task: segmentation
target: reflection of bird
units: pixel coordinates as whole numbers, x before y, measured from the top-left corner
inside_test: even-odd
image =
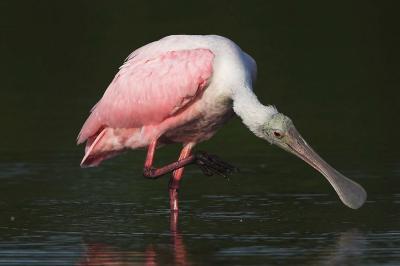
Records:
[[[177,193],[184,166],[195,162],[208,176],[216,173],[224,175],[235,169],[214,156],[203,153],[192,153],[192,149],[197,143],[209,139],[235,113],[240,117],[245,125],[256,135],[298,156],[323,174],[335,189],[343,203],[352,208],[359,208],[366,200],[366,194],[362,187],[340,174],[320,158],[303,139],[297,131],[291,120],[271,106],[262,105],[252,91],[252,84],[256,76],[256,62],[234,43],[226,38],[218,36],[170,36],[144,46],[133,52],[127,59],[109,86],[101,99],[93,108],[78,137],[78,143],[86,142],[85,154],[81,166],[97,166],[102,161],[112,157],[126,149],[148,148],[144,171],[144,175],[149,178],[156,178],[173,170],[170,186],[171,210],[178,210]],[[153,168],[154,153],[158,146],[169,143],[183,143],[183,148],[178,161],[160,168]]]
[[[85,242],[84,248],[85,248],[81,258],[76,265],[79,266],[113,266],[136,265],[158,265],[157,260],[157,254],[152,245],[148,246],[145,251],[135,251],[119,250],[118,248],[101,243],[94,243],[86,244]],[[139,259],[140,263],[135,264]]]
[[[178,212],[172,212],[170,217],[171,247],[172,247],[171,254],[165,254],[165,250],[158,250],[156,245],[151,244],[146,247],[145,251],[128,251],[120,250],[119,248],[100,243],[85,243],[84,247],[85,247],[82,257],[77,265],[81,266],[98,265],[137,265],[132,262],[139,262],[140,265],[167,265],[171,264],[176,265],[191,265],[189,258],[190,257],[188,253],[181,234],[178,229],[177,218],[178,220]],[[170,262],[171,258],[173,259],[173,263]]]

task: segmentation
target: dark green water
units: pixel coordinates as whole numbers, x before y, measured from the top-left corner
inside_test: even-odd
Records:
[[[399,84],[399,40],[398,3],[372,1],[333,3],[309,2],[305,4],[276,1],[206,1],[201,2],[139,1],[85,1],[81,2],[35,1],[0,1],[0,120],[0,265],[129,265],[133,264],[250,265],[358,265],[400,265],[400,241]],[[236,118],[212,139],[197,148],[217,154],[243,170],[229,179],[203,176],[195,167],[188,168],[182,186],[178,232],[170,232],[167,188],[168,178],[155,181],[143,180],[141,173],[145,152],[132,151],[93,169],[79,169],[84,147],[76,147],[75,138],[91,107],[100,97],[124,58],[135,48],[164,36],[175,33],[224,35],[234,40],[258,61],[259,75],[256,90],[262,102],[276,105],[279,110],[291,117],[306,140],[332,165],[365,187],[369,195],[365,206],[355,211],[344,206],[322,176],[298,159],[256,138]],[[176,158],[180,147],[170,146],[159,151],[156,162],[161,165]]]

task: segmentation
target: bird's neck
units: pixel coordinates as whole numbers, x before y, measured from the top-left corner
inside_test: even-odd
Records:
[[[262,127],[272,116],[277,113],[276,107],[270,106],[266,106],[260,103],[256,95],[252,91],[251,89],[246,89],[235,92],[233,96],[233,108],[235,112],[242,120],[245,125],[257,136],[262,137]]]

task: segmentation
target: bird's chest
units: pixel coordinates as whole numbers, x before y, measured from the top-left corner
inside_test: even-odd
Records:
[[[234,114],[232,107],[232,103],[230,99],[224,98],[216,99],[214,98],[213,100],[205,101],[197,106],[197,114],[193,118],[178,126],[168,131],[164,134],[164,138],[169,142],[187,143],[192,142],[198,143],[206,140],[212,137],[220,127],[228,121]]]

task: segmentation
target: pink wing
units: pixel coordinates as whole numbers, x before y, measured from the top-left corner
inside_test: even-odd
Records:
[[[121,68],[99,102],[95,106],[82,128],[77,140],[78,144],[82,143],[90,137],[96,134],[103,127],[122,128],[137,128],[145,125],[156,124],[182,110],[207,86],[212,74],[212,63],[214,55],[209,49],[194,49],[190,50],[169,51],[152,57],[144,58],[139,56],[130,58]]]

